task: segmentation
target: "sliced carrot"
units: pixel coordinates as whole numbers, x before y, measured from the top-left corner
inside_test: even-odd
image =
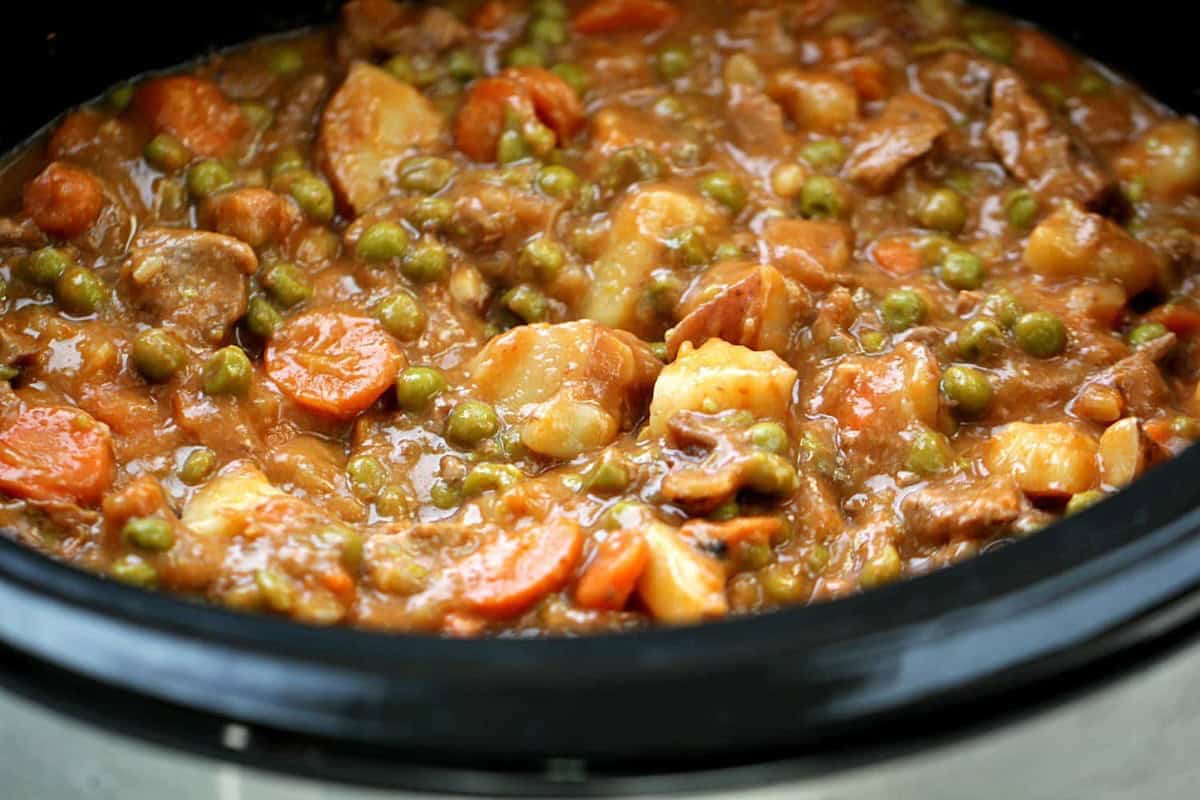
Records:
[[[375,320],[331,310],[316,310],[294,317],[270,339],[264,355],[267,373],[285,394],[305,408],[339,419],[350,419],[373,404],[394,382],[403,357],[390,337]]]
[[[583,106],[574,89],[556,74],[540,67],[520,67],[506,70],[502,75],[515,81],[530,93],[537,117],[555,131],[561,143],[571,137],[581,128],[586,118]]]
[[[673,25],[681,14],[674,5],[664,0],[595,0],[574,16],[573,26],[576,31],[583,34],[597,34],[660,29]]]
[[[505,127],[506,114],[510,111],[521,117],[529,118],[535,114],[532,97],[522,85],[510,78],[497,77],[479,80],[472,85],[457,115],[454,131],[456,146],[469,157],[478,162],[490,162],[496,159],[497,145]]]
[[[1068,78],[1076,69],[1078,62],[1074,56],[1049,36],[1034,29],[1022,28],[1017,33],[1017,44],[1014,59],[1015,63],[1043,80],[1052,81]]]
[[[67,500],[87,505],[97,504],[114,479],[115,469],[111,438],[108,428],[79,409],[57,406],[24,407],[13,417],[0,421],[0,491],[16,497],[37,500]]]
[[[249,127],[238,106],[226,99],[218,87],[210,81],[188,76],[173,76],[149,80],[140,86],[134,97],[133,108],[155,131],[166,131],[177,137],[192,151],[203,156],[218,157],[227,155]]]
[[[1168,418],[1159,418],[1143,422],[1143,430],[1147,437],[1159,445],[1165,448],[1169,448],[1172,442],[1177,438],[1172,427],[1172,420]]]
[[[345,599],[353,595],[355,590],[355,583],[353,579],[344,569],[338,568],[320,573],[319,580],[322,586],[340,598]]]
[[[768,544],[783,531],[783,521],[775,517],[744,517],[722,522],[711,522],[704,520],[693,520],[686,523],[681,529],[682,533],[699,542],[718,542],[728,548],[743,542],[758,544]]]
[[[845,62],[838,70],[844,72],[862,100],[869,101],[875,101],[883,99],[889,95],[887,75],[885,68],[876,58],[864,57]]]
[[[646,566],[649,556],[649,549],[640,533],[632,529],[622,529],[610,535],[599,547],[580,578],[575,591],[575,600],[579,606],[594,610],[619,610],[624,608]]]
[[[519,613],[566,583],[581,556],[583,537],[579,526],[573,522],[562,520],[547,523],[517,532],[505,532],[486,542],[474,553],[459,563],[454,571],[462,582],[464,599],[474,612],[490,618],[510,617]]]
[[[898,236],[879,240],[875,245],[873,255],[875,262],[888,274],[898,277],[908,275],[916,272],[923,266],[924,260],[915,238],[906,236]]]
[[[507,4],[501,0],[486,0],[475,12],[471,18],[471,25],[478,30],[491,31],[501,27],[510,15],[511,11]]]
[[[1187,336],[1200,332],[1200,310],[1190,306],[1174,303],[1168,303],[1152,310],[1147,316],[1147,321],[1163,324],[1170,331],[1180,336]]]
[[[84,108],[67,115],[52,135],[47,145],[47,153],[51,159],[56,160],[76,155],[93,145],[100,139],[100,128],[112,118],[93,109]]]
[[[73,238],[86,232],[98,219],[104,203],[103,189],[99,181],[89,173],[59,162],[53,162],[26,186],[23,199],[24,211],[42,231],[53,236]]]

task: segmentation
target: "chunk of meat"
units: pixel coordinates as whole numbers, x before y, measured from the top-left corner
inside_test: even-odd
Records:
[[[858,96],[854,87],[839,78],[823,73],[793,68],[786,68],[773,72],[768,81],[767,94],[785,109],[799,130],[830,134],[840,133],[859,118]]]
[[[669,422],[676,413],[685,410],[711,412],[747,409],[757,418],[787,422],[791,413],[793,391],[798,373],[773,352],[758,352],[717,339],[710,339],[697,349],[687,342],[682,345],[675,360],[663,369],[655,385],[650,410],[650,435],[661,436],[666,434]]]
[[[830,221],[776,218],[768,221],[764,227],[761,240],[764,260],[774,265],[787,277],[814,291],[824,291],[845,279],[844,274],[852,256],[853,234],[848,226],[840,222]]]
[[[906,92],[897,95],[888,101],[880,115],[868,123],[863,130],[844,167],[845,175],[873,191],[883,191],[905,167],[928,152],[949,127],[949,120],[941,108],[913,93]]]
[[[922,61],[916,71],[916,79],[921,92],[928,97],[950,106],[964,115],[982,111],[987,103],[995,65],[994,63],[958,50],[951,50],[933,59]]]
[[[490,618],[504,618],[516,615],[550,593],[562,588],[570,577],[582,554],[583,534],[577,523],[567,520],[548,522],[518,531],[500,534],[484,542],[478,550],[457,564],[453,571],[462,586],[462,596],[471,611]]]
[[[736,84],[728,88],[727,115],[737,144],[749,154],[761,156],[777,155],[785,149],[789,141],[781,106],[763,92],[750,86]]]
[[[637,584],[638,595],[657,621],[672,624],[688,624],[721,617],[728,613],[728,602],[725,592],[726,575],[720,561],[696,549],[675,529],[660,522],[651,522],[639,529],[650,551],[646,567]]]
[[[205,202],[201,209],[201,221],[219,233],[242,241],[254,248],[259,248],[277,241],[293,221],[289,212],[290,206],[277,194],[267,189],[250,187],[220,193]]]
[[[218,87],[210,81],[190,76],[171,76],[148,80],[139,86],[133,98],[132,108],[155,132],[167,132],[178,138],[194,153],[205,156],[218,157],[229,155],[248,131],[249,127],[239,107],[225,98]]]
[[[534,452],[554,458],[568,459],[611,443],[620,431],[626,429],[644,414],[645,400],[662,366],[647,346],[634,336],[585,320],[554,325],[525,325],[490,341],[471,364],[471,380],[481,398],[496,405],[506,418],[518,425],[524,445]]]
[[[671,26],[679,19],[680,11],[669,0],[593,0],[576,14],[571,22],[576,32],[587,35],[664,29]]]
[[[1065,497],[1095,488],[1100,478],[1097,461],[1098,445],[1093,437],[1066,423],[1050,423],[1038,424],[1015,422],[998,429],[987,443],[984,456],[985,465],[993,474],[1012,478],[1026,494],[1036,497]]]
[[[343,444],[304,433],[271,448],[264,458],[263,467],[270,482],[334,513],[348,522],[364,522],[367,516],[365,507],[352,493],[345,469],[347,460]]]
[[[349,47],[343,48],[359,54],[386,53],[390,54],[437,53],[462,43],[469,36],[469,29],[451,12],[443,8],[411,3],[399,3],[392,0],[351,0],[342,7],[342,31]]]
[[[1156,361],[1164,357],[1173,347],[1175,340],[1174,335],[1167,335],[1147,345],[1111,366],[1094,379],[1095,384],[1113,386],[1120,394],[1123,409],[1131,415],[1146,418],[1152,417],[1160,409],[1171,404],[1171,392]]]
[[[180,229],[148,228],[138,234],[121,271],[121,284],[126,295],[133,304],[153,314],[155,318],[190,342],[216,344],[225,340],[234,324],[245,314],[248,297],[248,276],[256,271],[259,262],[253,250],[244,242],[220,234]]]
[[[29,406],[9,409],[0,419],[0,491],[10,496],[32,500],[64,500],[86,505],[97,504],[114,479],[115,467],[111,437],[107,427],[79,409],[61,406]]]
[[[443,196],[454,204],[454,225],[449,233],[455,244],[467,251],[491,258],[480,267],[492,272],[492,261],[501,262],[507,266],[513,266],[513,259],[504,256],[518,252],[533,237],[549,230],[559,207],[542,194],[521,186],[469,177],[458,180]],[[521,281],[515,272],[506,276],[513,284]]]
[[[318,141],[318,159],[331,180],[340,201],[357,215],[385,196],[396,184],[398,163],[413,151],[432,148],[441,142],[444,130],[444,118],[425,96],[408,84],[398,80],[382,69],[363,62],[356,62],[328,104],[322,117]]]
[[[318,127],[319,118],[330,88],[330,78],[324,74],[315,72],[302,75],[287,87],[282,96],[273,123],[265,133],[265,139],[279,147],[285,147],[298,141],[310,141]]]
[[[797,325],[811,314],[811,299],[805,290],[786,278],[773,266],[724,263],[709,269],[688,292],[683,301],[684,309],[693,306],[679,323],[667,333],[665,340],[670,358],[674,358],[685,341],[697,347],[714,337],[755,350],[772,350],[782,355],[788,348]]]
[[[23,199],[24,211],[42,231],[52,236],[67,238],[74,238],[83,234],[97,221],[104,205],[104,190],[99,180],[85,171],[57,161],[47,166],[38,176],[25,187]]]
[[[1095,277],[1118,282],[1123,286],[1129,297],[1148,289],[1164,285],[1167,266],[1164,259],[1152,248],[1131,236],[1117,224],[1098,214],[1088,212],[1074,201],[1064,201],[1030,233],[1022,260],[1031,271],[1049,278],[1060,279]]]
[[[1087,206],[1098,202],[1113,187],[1111,178],[1097,161],[1055,123],[1049,112],[1031,92],[1021,77],[1011,70],[1004,69],[998,72],[991,89],[992,112],[987,129],[987,138],[1008,171],[1043,196],[1069,198]]]
[[[978,539],[1000,531],[1017,520],[1028,505],[1016,482],[1004,476],[990,479],[982,485],[953,483],[929,486],[907,495],[900,505],[908,531],[925,544],[942,544],[957,539]]]

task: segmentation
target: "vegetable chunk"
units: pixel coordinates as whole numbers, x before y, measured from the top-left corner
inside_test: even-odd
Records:
[[[96,504],[115,478],[115,468],[111,437],[107,427],[79,409],[59,406],[30,406],[0,418],[0,491],[15,497],[33,500],[66,500],[88,505]]]
[[[86,232],[99,218],[104,202],[103,188],[100,182],[89,173],[59,162],[52,162],[26,188],[24,194],[24,210],[37,226],[48,234],[68,238],[74,238]]]
[[[1065,497],[1095,488],[1099,478],[1097,461],[1098,445],[1092,437],[1065,423],[1036,424],[1017,422],[1001,427],[989,440],[985,453],[985,464],[995,474],[1011,476],[1026,494],[1037,497]]]
[[[657,620],[669,624],[687,624],[724,616],[729,608],[724,588],[726,577],[721,563],[714,558],[702,553],[687,542],[676,529],[659,522],[651,522],[640,530],[650,552],[646,566],[637,586],[638,595]]]
[[[150,80],[140,86],[133,97],[133,110],[144,119],[154,131],[169,133],[178,138],[191,152],[210,157],[222,157],[230,154],[243,136],[248,132],[249,126],[238,106],[226,99],[219,88],[210,81],[189,76],[172,76]]]

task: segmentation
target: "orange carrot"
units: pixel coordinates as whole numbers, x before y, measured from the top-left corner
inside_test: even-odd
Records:
[[[916,272],[923,266],[924,260],[916,241],[914,237],[902,236],[897,236],[878,240],[873,250],[873,256],[876,263],[888,274],[898,277],[908,275]]]
[[[681,530],[683,534],[699,542],[718,542],[729,548],[743,542],[758,544],[768,544],[783,531],[783,521],[777,517],[765,517],[738,518],[723,522],[711,522],[703,520],[693,520],[685,523]]]
[[[511,12],[507,4],[501,0],[487,0],[476,10],[471,19],[472,26],[479,30],[491,31],[499,28],[509,16]]]
[[[227,155],[249,128],[240,109],[233,103],[226,99],[218,87],[210,81],[188,76],[173,76],[149,80],[140,86],[134,97],[132,108],[156,131],[170,133],[178,138],[192,151],[203,156],[218,157]]]
[[[0,490],[12,496],[36,500],[69,500],[88,506],[97,503],[113,481],[115,472],[111,438],[108,428],[79,409],[56,406],[39,406],[23,408],[15,416],[0,421]]]
[[[578,606],[594,610],[619,610],[624,608],[646,566],[649,556],[649,548],[639,532],[632,529],[622,529],[612,534],[601,544],[580,578],[574,595]]]
[[[336,596],[343,599],[347,598],[354,594],[355,582],[344,569],[336,568],[319,574],[319,580],[322,585]]]
[[[497,77],[478,80],[471,87],[457,115],[454,132],[456,145],[460,151],[477,162],[490,162],[496,160],[497,145],[504,130],[506,113],[511,110],[519,116],[528,118],[534,115],[533,101],[528,91],[516,81],[510,78]]]
[[[1200,332],[1200,311],[1191,306],[1174,303],[1168,303],[1152,310],[1147,316],[1148,321],[1161,323],[1170,331],[1180,336],[1187,336]]]
[[[23,199],[24,210],[37,226],[50,235],[68,238],[73,238],[86,232],[98,219],[104,203],[103,189],[99,181],[88,172],[54,161],[26,186]]]
[[[674,5],[664,0],[595,0],[574,16],[573,24],[575,31],[584,34],[597,34],[660,29],[673,25],[681,14]]]
[[[525,89],[530,94],[538,118],[556,132],[561,143],[577,132],[586,119],[585,111],[576,93],[562,78],[550,71],[539,67],[520,67],[506,70],[503,75],[513,80]]]
[[[1017,31],[1017,44],[1014,59],[1017,65],[1036,75],[1042,80],[1053,81],[1065,79],[1075,71],[1078,62],[1074,56],[1050,37],[1036,30],[1024,28]]]
[[[474,612],[490,618],[510,617],[521,612],[551,592],[561,587],[571,575],[581,555],[583,538],[579,525],[565,520],[551,522],[516,532],[499,533],[454,568],[464,587],[462,596]]]
[[[1172,426],[1172,420],[1168,418],[1157,418],[1145,422],[1142,427],[1146,436],[1157,444],[1165,448],[1169,449],[1172,442],[1177,438]]]

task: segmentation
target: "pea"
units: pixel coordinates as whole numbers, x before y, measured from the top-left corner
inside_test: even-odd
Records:
[[[274,114],[269,107],[262,103],[250,101],[239,103],[239,107],[245,119],[253,128],[260,129],[264,129],[270,126],[274,118]]]
[[[543,50],[539,47],[532,45],[519,45],[510,49],[504,61],[508,67],[544,67],[546,58]]]
[[[452,411],[446,423],[446,438],[453,444],[464,447],[472,447],[481,441],[494,435],[500,428],[499,419],[491,406],[481,401],[470,400],[459,403]]]
[[[443,481],[439,481],[430,488],[430,499],[434,506],[443,510],[449,510],[458,507],[462,502],[463,497],[461,489]]]
[[[269,69],[277,75],[283,77],[294,75],[302,70],[305,66],[304,57],[300,51],[292,47],[279,47],[274,49],[268,54],[267,63]]]
[[[687,112],[682,101],[676,95],[667,95],[656,102],[652,109],[657,116],[670,120],[675,121],[685,119]]]
[[[36,250],[27,257],[22,263],[21,274],[26,280],[36,285],[46,287],[53,286],[65,274],[67,270],[75,265],[75,258],[63,249],[48,246]]]
[[[607,188],[614,191],[638,182],[653,180],[659,178],[663,170],[662,162],[654,152],[642,146],[632,146],[619,149],[613,153],[601,171],[601,183]]]
[[[119,113],[125,110],[131,103],[135,90],[134,85],[127,83],[113,88],[106,97],[106,103],[112,111]]]
[[[920,323],[925,319],[928,311],[927,305],[923,297],[914,290],[906,288],[889,291],[883,300],[880,311],[884,323],[891,331],[902,331]]]
[[[770,421],[755,424],[748,431],[750,442],[758,449],[777,454],[785,454],[789,446],[789,438],[782,425],[776,422]]]
[[[959,332],[957,336],[957,346],[959,354],[964,358],[970,361],[979,361],[984,360],[997,353],[1003,345],[1004,335],[1000,325],[994,320],[987,318],[977,318],[967,323]]]
[[[808,552],[805,558],[805,562],[811,573],[815,575],[822,573],[831,560],[831,554],[827,546],[816,542]]]
[[[557,137],[553,130],[539,122],[530,120],[522,126],[522,136],[527,152],[539,159],[544,160],[552,154],[557,142]]]
[[[8,364],[0,364],[0,381],[8,382],[15,378],[20,374],[20,370],[16,367]]]
[[[736,215],[745,207],[747,199],[746,190],[738,178],[728,172],[718,171],[705,176],[700,183],[700,189],[703,194],[724,206]]]
[[[1024,229],[1028,228],[1034,223],[1039,211],[1039,201],[1032,193],[1021,188],[1010,193],[1005,197],[1004,206],[1008,221],[1015,228]]]
[[[549,314],[549,305],[544,293],[528,285],[521,285],[511,289],[503,295],[501,301],[502,305],[526,323],[535,323],[545,321]]]
[[[799,195],[799,208],[803,216],[812,219],[838,218],[842,215],[843,206],[840,188],[834,179],[824,176],[809,176],[804,182]]]
[[[795,197],[802,191],[804,183],[807,177],[806,170],[798,164],[782,164],[771,173],[771,189],[777,196],[790,199]]]
[[[275,612],[283,614],[289,613],[295,607],[297,588],[292,578],[276,569],[266,568],[255,571],[255,583],[261,598],[266,607]]]
[[[402,518],[409,515],[409,502],[403,490],[397,486],[390,486],[384,488],[374,501],[377,512],[384,517]],[[357,563],[361,561],[361,537],[359,537],[360,544],[358,557],[354,568],[357,569]]]
[[[804,576],[797,574],[795,567],[791,564],[777,562],[766,567],[762,570],[759,580],[764,592],[769,599],[777,603],[796,603],[801,602],[808,598],[811,593],[812,588],[809,582]]]
[[[293,147],[288,147],[279,151],[272,163],[271,172],[272,177],[277,177],[292,170],[303,169],[306,165],[306,161],[300,151]]]
[[[484,462],[473,467],[463,480],[461,491],[463,496],[470,497],[479,495],[489,491],[502,492],[517,484],[525,476],[515,466]]]
[[[536,45],[555,46],[565,43],[567,36],[566,25],[562,19],[544,16],[532,20],[527,29],[526,33],[529,40]]]
[[[169,550],[174,544],[174,534],[170,522],[165,519],[154,517],[133,517],[126,522],[122,529],[122,536],[128,542],[141,549],[158,552]]]
[[[886,334],[880,331],[864,331],[859,338],[860,345],[865,352],[870,353],[879,353],[886,347],[888,338]]]
[[[1008,31],[1001,29],[972,31],[968,36],[968,40],[973,47],[985,56],[993,60],[1003,63],[1009,62],[1014,54],[1015,46],[1012,35]]]
[[[541,168],[536,179],[539,189],[548,196],[557,199],[565,199],[573,197],[579,189],[580,180],[575,172],[568,167],[556,165],[552,165]]]
[[[426,367],[409,367],[402,371],[398,377],[395,390],[397,403],[401,409],[411,413],[420,412],[427,408],[436,396],[443,392],[447,385],[445,379],[438,370]]]
[[[110,566],[110,574],[112,578],[126,584],[143,588],[153,588],[157,584],[158,574],[155,568],[137,556],[131,555],[123,557]]]
[[[888,544],[877,553],[867,560],[863,567],[859,577],[859,583],[862,589],[872,589],[898,580],[902,574],[902,561],[894,545]]]
[[[691,55],[685,47],[668,47],[659,51],[655,59],[655,63],[658,74],[665,80],[670,81],[682,77],[691,67]]]
[[[561,63],[554,66],[551,71],[571,87],[578,95],[582,95],[586,92],[589,82],[589,76],[585,69],[574,63]]]
[[[985,413],[991,404],[993,396],[993,388],[987,376],[979,370],[969,366],[953,365],[944,370],[941,382],[941,390],[951,402],[955,404],[958,411],[962,416],[970,418],[978,417]]]
[[[1008,328],[1014,327],[1022,312],[1022,308],[1015,298],[1005,290],[987,297],[984,304],[984,308],[995,316],[996,320],[1002,325]]]
[[[401,340],[412,340],[418,338],[426,328],[427,316],[420,303],[414,295],[405,291],[400,291],[383,300],[375,309],[375,316],[390,334]]]
[[[468,82],[482,74],[483,69],[479,59],[472,51],[464,49],[459,49],[450,52],[446,58],[446,70],[451,77],[461,82]]]
[[[398,176],[400,185],[407,189],[432,194],[438,192],[448,184],[455,171],[454,163],[446,159],[430,156],[417,156],[405,160],[400,166]]]
[[[210,357],[203,369],[202,378],[203,391],[210,395],[242,395],[249,389],[253,376],[253,366],[245,352],[239,347],[232,345],[220,349]]]
[[[805,145],[800,152],[802,158],[812,166],[816,168],[831,168],[839,166],[846,158],[845,147],[836,139],[828,138],[811,142]]]
[[[734,260],[742,257],[744,253],[741,247],[735,243],[731,242],[725,242],[717,246],[712,255],[713,260],[718,261]]]
[[[199,447],[189,453],[179,471],[179,477],[182,482],[191,486],[198,485],[209,477],[216,468],[218,457],[214,451],[206,447]]]
[[[943,283],[950,288],[960,290],[971,290],[978,289],[983,283],[985,276],[985,270],[981,259],[969,251],[963,250],[953,250],[946,255],[939,269],[939,276]]]
[[[263,339],[269,338],[283,323],[282,317],[278,310],[264,297],[257,295],[250,299],[245,318],[246,326],[251,333]]]
[[[965,225],[967,217],[967,208],[962,196],[952,189],[946,188],[934,191],[926,198],[919,211],[918,218],[923,227],[951,234],[958,234]]]
[[[652,342],[649,346],[652,353],[658,360],[666,363],[669,358],[669,351],[665,342]]]
[[[188,353],[185,347],[172,333],[160,328],[153,328],[140,333],[133,343],[131,355],[134,364],[140,373],[149,381],[162,382],[169,379],[186,365],[188,358]]]
[[[743,85],[761,89],[766,81],[762,70],[751,56],[745,53],[737,53],[730,56],[726,62],[722,71],[723,77],[727,85]]]
[[[944,436],[928,429],[923,428],[917,431],[909,443],[909,451],[906,459],[905,466],[907,470],[926,476],[937,474],[948,467],[950,460],[949,444]]]
[[[1038,358],[1049,358],[1059,355],[1064,351],[1067,341],[1066,329],[1061,319],[1049,312],[1032,312],[1019,317],[1014,326],[1014,331],[1018,344],[1029,354]]]
[[[497,163],[503,165],[511,164],[522,160],[528,157],[528,152],[524,138],[520,132],[515,130],[503,131],[498,140],[496,159]]]
[[[367,501],[373,500],[382,489],[388,478],[388,471],[385,465],[378,459],[369,455],[359,455],[350,459],[346,466],[346,476],[352,491],[360,500]]]
[[[405,259],[401,263],[401,272],[407,277],[413,280],[423,282],[434,282],[445,278],[449,268],[449,256],[444,246],[436,241],[422,241],[412,248]]]
[[[366,229],[356,243],[356,252],[359,257],[369,262],[377,263],[403,257],[408,250],[409,244],[409,235],[403,226],[394,222],[379,222]]]
[[[168,133],[159,133],[150,140],[145,147],[143,152],[145,160],[157,169],[163,172],[175,172],[184,168],[192,160],[192,154],[184,144],[176,137]]]
[[[610,452],[606,452],[585,478],[584,486],[588,492],[599,495],[613,495],[624,491],[629,485],[631,481],[629,469],[624,460]]]
[[[798,487],[799,481],[795,468],[783,457],[774,453],[759,451],[749,456],[743,465],[743,479],[747,488],[755,492],[771,495],[788,496],[794,493]]]
[[[285,308],[290,308],[312,298],[313,288],[308,275],[292,263],[286,262],[278,262],[270,267],[261,279],[262,284],[276,302]]]
[[[292,181],[288,188],[289,193],[306,215],[319,222],[328,222],[333,219],[335,208],[333,193],[328,183],[312,173],[307,173]]]
[[[534,17],[541,17],[559,20],[565,20],[568,14],[568,10],[565,4],[560,0],[535,0],[530,5],[530,14]]]
[[[542,280],[547,281],[551,280],[558,275],[566,261],[566,256],[562,248],[557,242],[545,235],[542,235],[528,243],[523,249],[519,258],[520,265],[524,268],[530,270]]]
[[[1131,330],[1128,336],[1128,340],[1130,345],[1135,348],[1139,348],[1168,334],[1168,330],[1163,324],[1155,322],[1139,324]]]
[[[735,498],[730,498],[716,507],[715,509],[708,514],[708,519],[719,522],[724,521],[728,521],[736,518],[741,514],[741,509]]]
[[[441,229],[449,223],[453,215],[453,205],[448,199],[441,197],[426,197],[420,199],[410,211],[409,218],[412,224],[422,229]]]
[[[74,266],[67,269],[57,281],[54,289],[55,299],[64,310],[73,315],[89,315],[95,312],[104,301],[106,293],[105,285],[92,269],[80,266]]]
[[[212,159],[205,159],[193,165],[188,171],[186,179],[189,192],[196,198],[206,198],[233,184],[233,178],[228,168],[219,161]]]
[[[645,289],[645,295],[651,307],[660,314],[668,314],[676,308],[686,288],[685,282],[669,270],[655,270],[650,276]]]
[[[1079,513],[1103,500],[1106,494],[1099,490],[1089,490],[1072,495],[1065,508],[1065,515],[1070,516]]]

